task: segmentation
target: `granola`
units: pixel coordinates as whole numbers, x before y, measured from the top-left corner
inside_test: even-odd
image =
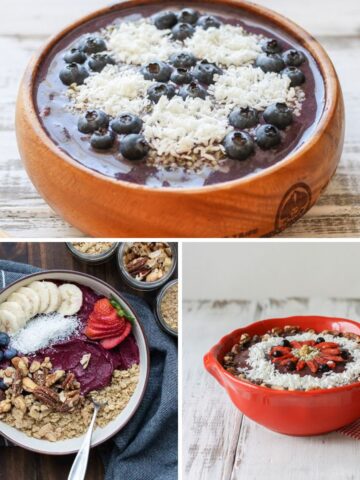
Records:
[[[157,281],[164,277],[170,270],[173,264],[173,254],[170,246],[168,243],[158,242],[135,242],[131,243],[127,243],[124,252],[123,259],[124,265],[128,273],[138,281],[151,282]]]
[[[109,250],[113,247],[114,243],[108,242],[73,242],[72,244],[75,249],[84,254],[91,255],[99,255]]]
[[[174,284],[167,289],[162,299],[160,310],[161,311],[161,315],[165,323],[173,330],[178,332],[178,285]]]

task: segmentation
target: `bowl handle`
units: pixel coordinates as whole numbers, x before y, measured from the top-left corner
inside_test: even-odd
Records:
[[[204,357],[204,365],[206,370],[224,387],[223,373],[221,370],[218,362],[214,356],[212,352],[208,352]]]

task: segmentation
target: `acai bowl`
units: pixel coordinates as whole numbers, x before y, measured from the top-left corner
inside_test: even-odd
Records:
[[[90,421],[93,409],[92,399],[103,404],[92,439],[92,446],[100,444],[122,429],[135,413],[145,392],[149,371],[149,356],[147,342],[136,314],[115,290],[104,282],[88,275],[76,272],[59,270],[43,272],[25,277],[6,288],[0,295],[1,353],[0,374],[1,378],[0,425],[1,434],[22,447],[46,454],[66,454],[76,452],[80,447]]]
[[[303,436],[321,434],[336,430],[357,420],[360,416],[360,325],[357,321],[328,317],[310,316],[304,317],[299,316],[259,321],[237,330],[222,338],[204,357],[205,367],[225,389],[235,406],[247,416],[263,426],[280,433]]]
[[[125,2],[97,12],[75,23],[53,38],[29,67],[20,92],[17,117],[19,146],[30,176],[41,193],[69,221],[88,233],[103,236],[197,236],[261,236],[280,231],[295,221],[309,209],[334,173],[341,152],[343,136],[343,106],[340,88],[330,60],[314,39],[294,24],[271,11],[239,1],[191,3],[191,7],[170,1],[165,12],[160,2]]]

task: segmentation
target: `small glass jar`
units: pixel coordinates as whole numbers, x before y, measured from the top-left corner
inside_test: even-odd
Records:
[[[171,335],[178,337],[178,330],[175,330],[171,328],[165,320],[162,313],[161,308],[163,300],[165,296],[165,295],[172,286],[177,285],[178,285],[178,279],[176,279],[166,284],[159,293],[156,300],[156,315],[161,328]]]
[[[105,263],[114,255],[119,245],[119,242],[114,242],[112,246],[107,250],[99,254],[95,254],[83,253],[73,246],[74,242],[67,242],[66,245],[74,257],[75,257],[82,262],[93,265],[97,265]],[[95,243],[103,243],[101,242],[92,242]],[[75,243],[81,243],[80,241]],[[91,243],[89,242],[83,242],[86,243]]]
[[[124,281],[131,287],[136,290],[143,291],[152,291],[157,289],[163,286],[172,276],[175,270],[177,263],[177,249],[175,243],[168,243],[172,253],[172,264],[169,270],[162,278],[158,280],[153,282],[149,282],[138,280],[135,278],[128,272],[124,263],[124,253],[128,243],[125,242],[120,244],[117,255],[118,263],[119,270]]]

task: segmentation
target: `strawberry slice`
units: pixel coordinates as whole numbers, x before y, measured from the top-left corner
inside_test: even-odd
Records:
[[[100,343],[105,349],[110,350],[114,348],[125,340],[131,332],[132,328],[131,324],[127,321],[126,324],[125,328],[123,332],[120,336],[108,338],[100,341]]]
[[[116,336],[121,335],[124,329],[124,328],[120,327],[118,328],[114,328],[110,330],[104,331],[100,331],[96,329],[89,327],[87,327],[85,331],[85,335],[90,338],[95,340],[100,339],[102,339]]]
[[[300,349],[302,347],[302,343],[299,342],[294,340],[295,341],[291,341],[290,343],[293,348]]]
[[[113,313],[114,309],[110,302],[108,298],[102,298],[95,303],[93,311],[94,312],[98,315],[102,316],[106,316]]]
[[[316,373],[318,369],[318,366],[316,362],[314,361],[316,360],[310,361],[312,360],[307,360],[309,361],[306,361],[307,366],[308,366],[312,373]]]
[[[305,361],[301,360],[299,360],[297,364],[296,369],[297,371],[301,371],[305,366]]]
[[[316,345],[316,347],[321,349],[326,348],[337,348],[340,346],[336,343],[332,342],[321,342]]]
[[[339,348],[335,349],[336,348],[325,348],[327,349],[322,349],[321,352],[324,355],[339,355],[340,353],[340,352]]]

